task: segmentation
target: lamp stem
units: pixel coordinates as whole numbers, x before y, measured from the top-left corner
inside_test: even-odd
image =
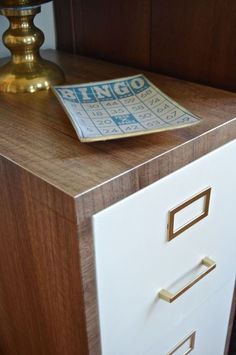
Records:
[[[37,28],[34,24],[33,20],[36,14],[40,12],[40,7],[35,8],[31,15],[25,16],[16,16],[8,17],[10,22],[10,26],[8,30],[4,33],[3,37],[3,41],[5,45],[11,52],[12,56],[12,61],[17,64],[24,62],[25,64],[34,62],[35,57],[39,57],[39,49],[44,41],[44,36],[42,31]]]
[[[20,92],[33,92],[44,89],[48,89],[51,85],[55,85],[59,83],[63,82],[64,76],[60,68],[54,64],[41,58],[39,50],[44,41],[44,33],[34,25],[34,18],[41,10],[40,6],[36,6],[34,7],[20,7],[1,9],[0,12],[7,17],[10,23],[10,28],[3,34],[3,42],[10,51],[12,55],[10,61],[0,69],[0,91],[5,92],[11,92],[15,93]]]

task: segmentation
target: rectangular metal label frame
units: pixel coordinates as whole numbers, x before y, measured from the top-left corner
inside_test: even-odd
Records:
[[[178,350],[188,341],[189,341],[189,349],[183,353],[183,355],[187,355],[188,354],[194,349],[196,336],[196,330],[186,337],[171,350],[167,355],[174,355],[174,353]]]
[[[188,200],[176,207],[169,211],[168,235],[168,240],[170,241],[185,231],[204,218],[208,216],[209,210],[210,198],[211,192],[211,188],[207,188],[207,189],[194,196]],[[205,197],[204,205],[204,209],[202,213],[198,216],[175,231],[174,229],[174,225],[175,215],[180,211],[199,199]]]

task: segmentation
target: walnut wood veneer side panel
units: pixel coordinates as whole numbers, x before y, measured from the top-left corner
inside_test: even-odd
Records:
[[[70,35],[72,39],[75,53],[96,57],[141,67],[148,67],[150,60],[150,18],[151,0],[99,0],[76,0],[70,1],[56,0],[56,17],[58,37],[58,49],[73,51],[65,46],[66,38]],[[63,11],[67,12],[71,6],[73,10],[69,17],[63,15]],[[71,26],[73,26],[73,30],[71,34],[70,33]]]
[[[38,192],[35,191],[36,199],[30,183],[23,178],[22,169],[6,159],[1,157],[0,162],[0,289],[0,355],[87,355],[87,340],[85,326],[83,296],[80,273],[77,227],[75,223],[63,217],[38,200]],[[55,193],[55,206],[57,203],[57,197]]]
[[[236,91],[236,68],[235,64],[236,52],[236,27],[235,23],[236,15],[236,2],[233,0],[181,0],[177,1],[173,0],[160,0],[152,2],[151,64],[151,68],[163,73],[192,81],[195,81]]]
[[[90,352],[91,355],[98,355],[100,350],[98,314],[97,302],[95,266],[92,223],[92,215],[149,185],[192,162],[217,148],[218,148],[236,138],[236,118],[230,122],[206,133],[197,138],[190,141],[169,152],[149,161],[106,183],[99,186],[83,195],[76,197],[77,212],[81,263],[81,270],[84,288],[85,310],[87,325],[87,330]]]

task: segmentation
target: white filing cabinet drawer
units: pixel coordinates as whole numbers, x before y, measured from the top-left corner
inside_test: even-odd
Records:
[[[235,230],[234,226],[236,199],[236,142],[232,142],[194,162],[118,203],[95,215],[93,219],[98,301],[103,355],[134,355],[143,354],[150,345],[154,343],[157,333],[161,338],[167,330],[178,324],[211,295],[227,280],[235,275],[236,262],[235,253]],[[170,241],[167,234],[168,212],[183,202],[209,187],[211,188],[209,215]],[[217,267],[171,304],[159,298],[160,289],[165,289],[174,293],[182,289],[206,269],[199,264],[206,256],[216,261]],[[199,200],[184,211],[177,220],[178,227],[199,215]]]
[[[233,293],[235,282],[235,278],[234,278],[225,284],[209,299],[201,305],[198,309],[193,312],[181,323],[170,332],[157,340],[155,346],[153,346],[143,354],[148,355],[184,355],[188,354],[197,355],[224,355],[225,344],[229,319]]]

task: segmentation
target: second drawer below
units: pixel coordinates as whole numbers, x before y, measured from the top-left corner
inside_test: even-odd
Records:
[[[193,312],[176,327],[172,328],[167,334],[160,338],[157,331],[157,338],[155,345],[150,347],[143,355],[183,355],[187,354],[200,355],[224,355],[229,319],[234,288],[235,280],[234,278],[225,284],[199,307],[198,309]],[[133,354],[131,351],[129,355]]]

